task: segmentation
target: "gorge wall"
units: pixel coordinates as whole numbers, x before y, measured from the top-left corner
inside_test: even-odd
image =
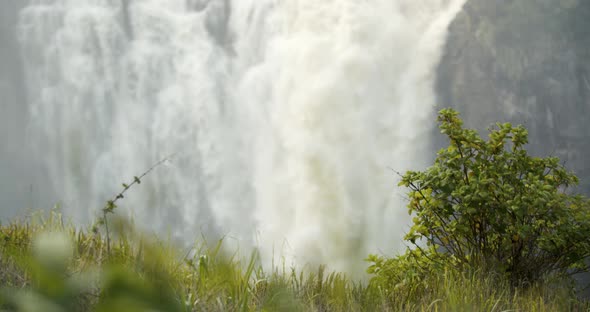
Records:
[[[469,0],[450,26],[450,32],[442,61],[439,67],[437,80],[438,102],[439,107],[453,106],[461,112],[468,126],[484,130],[493,123],[507,121],[524,124],[529,131],[530,151],[539,156],[553,155],[560,157],[568,168],[575,171],[579,177],[582,190],[588,193],[590,189],[590,129],[588,125],[590,109],[590,1],[572,0]]]

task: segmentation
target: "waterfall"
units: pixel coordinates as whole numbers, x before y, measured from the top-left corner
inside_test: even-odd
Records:
[[[29,138],[47,171],[65,212],[79,222],[88,222],[122,185],[168,155],[174,155],[127,193],[118,210],[132,216],[136,224],[190,242],[202,237],[225,237],[244,250],[258,247],[265,261],[287,261],[286,265],[322,264],[354,274],[362,272],[367,253],[393,253],[402,249],[401,238],[409,223],[402,191],[395,186],[397,177],[389,168],[399,171],[423,168],[429,160],[429,134],[434,123],[433,77],[447,33],[447,26],[466,0],[32,0],[19,14],[18,35],[24,60],[29,107]]]

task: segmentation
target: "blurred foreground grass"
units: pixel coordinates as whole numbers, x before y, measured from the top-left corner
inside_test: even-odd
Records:
[[[508,282],[475,273],[446,271],[430,277],[421,292],[409,291],[405,288],[383,289],[375,284],[351,281],[344,273],[328,272],[322,268],[303,273],[284,266],[264,271],[255,252],[247,261],[241,261],[239,256],[225,254],[220,241],[216,246],[199,245],[187,253],[162,240],[146,238],[124,222],[114,222],[110,253],[107,247],[105,237],[99,232],[80,230],[65,222],[58,212],[51,213],[0,226],[0,310],[9,311],[590,311],[590,304],[577,298],[569,285],[551,284],[532,285],[525,291],[511,291]]]

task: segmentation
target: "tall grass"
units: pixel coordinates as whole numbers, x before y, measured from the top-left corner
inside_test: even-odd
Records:
[[[221,240],[216,245],[198,244],[190,252],[182,251],[169,242],[146,237],[124,222],[112,222],[110,252],[104,235],[99,232],[77,229],[54,211],[46,215],[38,214],[31,218],[0,226],[0,282],[2,289],[2,309],[16,311],[144,311],[148,310],[165,311],[588,311],[590,307],[587,302],[577,299],[569,287],[561,288],[559,284],[542,284],[534,285],[521,292],[511,292],[509,283],[473,272],[448,271],[429,277],[428,286],[418,296],[399,290],[384,290],[370,283],[361,283],[350,280],[345,273],[331,272],[322,267],[306,272],[300,272],[284,266],[277,266],[268,271],[263,270],[257,253],[253,252],[246,260],[236,254],[226,254]],[[73,250],[68,255],[63,273],[54,259],[60,248],[45,250],[37,245],[55,232],[64,233]]]

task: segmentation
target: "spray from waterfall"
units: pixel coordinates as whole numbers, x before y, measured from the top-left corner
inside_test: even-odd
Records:
[[[242,249],[259,248],[266,262],[278,256],[295,265],[322,264],[355,274],[363,271],[363,258],[369,253],[392,253],[402,248],[400,240],[409,222],[404,203],[389,166],[401,171],[426,166],[434,106],[433,79],[449,24],[465,0],[208,0],[34,0],[20,12],[19,36],[26,65],[31,135],[67,213],[80,222],[86,222],[121,183],[172,152],[176,158],[127,196],[123,209],[132,214],[137,224],[165,232],[190,242],[204,234],[210,237],[225,235]]]

